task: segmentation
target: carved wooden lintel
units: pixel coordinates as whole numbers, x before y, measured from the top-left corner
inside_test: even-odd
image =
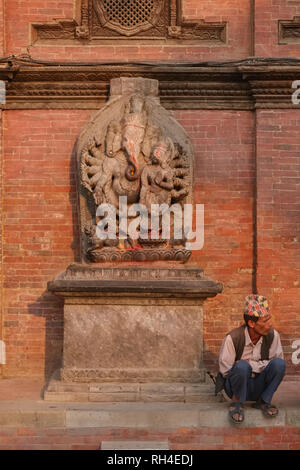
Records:
[[[292,86],[293,81],[298,80],[300,76],[300,60],[292,65],[275,65],[271,64],[267,66],[260,65],[260,66],[255,65],[251,66],[247,65],[243,65],[238,68],[243,75],[243,79],[248,82],[253,102],[254,108],[258,109],[279,108],[283,109],[287,108],[294,109],[300,109],[300,105],[293,104],[292,99],[292,94],[296,91]]]
[[[56,42],[71,43],[113,43],[127,44],[136,41],[166,41],[174,44],[179,40],[194,44],[205,41],[218,46],[226,43],[227,22],[205,22],[202,18],[197,21],[186,21],[182,15],[182,0],[151,0],[145,3],[141,0],[125,3],[120,0],[77,0],[77,10],[81,12],[77,19],[58,19],[45,23],[32,23],[32,43],[44,44]]]
[[[66,40],[73,40],[76,36],[76,32],[77,22],[73,19],[57,19],[52,22],[46,23],[32,23],[33,30],[33,34],[32,36],[33,42],[39,41],[55,40],[59,39]]]
[[[1,80],[7,83],[11,82],[15,77],[21,66],[11,63],[8,62],[2,66],[0,64],[0,80]]]
[[[168,27],[168,37],[172,38],[188,40],[194,40],[215,42],[217,44],[222,44],[226,43],[226,23],[214,23],[206,22],[203,20],[199,20],[199,22],[183,22],[179,25],[171,26]]]
[[[279,20],[278,24],[279,28],[279,44],[299,44],[300,42],[300,16],[293,16],[295,17],[291,20]]]
[[[300,79],[300,60],[286,61],[282,60],[250,59],[227,65],[185,65],[179,64],[159,66],[149,65],[112,64],[108,65],[75,65],[67,64],[51,65],[28,63],[12,59],[9,65],[0,68],[0,79],[7,81],[7,102],[3,109],[98,109],[108,100],[110,79],[122,76],[151,78],[159,80],[161,104],[168,109],[234,109],[249,110],[257,108],[298,108],[292,102],[291,95],[296,90],[292,88],[292,82]]]

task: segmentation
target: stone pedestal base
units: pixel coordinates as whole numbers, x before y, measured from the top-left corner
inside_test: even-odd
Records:
[[[64,315],[64,339],[63,368],[61,372],[61,385],[97,383],[126,383],[141,384],[158,382],[163,383],[198,383],[204,380],[202,357],[203,348],[202,329],[202,306],[204,298],[214,296],[221,291],[221,285],[207,279],[199,268],[144,268],[140,267],[104,268],[76,265],[71,265],[64,274],[48,285],[48,289],[65,298]]]
[[[44,399],[48,401],[66,402],[70,401],[75,402],[91,402],[95,403],[120,402],[170,402],[193,403],[201,403],[214,402],[219,399],[215,397],[214,390],[214,386],[210,379],[210,383],[110,383],[76,383],[68,382],[52,379],[45,392]]]

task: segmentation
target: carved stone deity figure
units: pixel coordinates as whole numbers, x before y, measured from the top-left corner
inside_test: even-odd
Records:
[[[135,260],[140,261],[165,259],[185,262],[191,253],[182,246],[176,249],[169,242],[160,237],[156,240],[132,240],[128,232],[120,238],[120,197],[127,197],[128,223],[133,217],[131,209],[133,205],[138,203],[148,210],[150,224],[153,211],[161,212],[160,217],[174,204],[183,204],[191,201],[192,174],[193,158],[191,146],[183,129],[158,102],[157,89],[153,80],[120,78],[112,82],[111,100],[94,118],[80,136],[78,148],[78,161],[80,165],[80,184],[86,190],[81,192],[81,215],[83,255],[90,261],[94,262]],[[108,230],[109,221],[115,214],[97,216],[97,208],[104,204],[110,204],[115,210],[116,239],[97,239],[97,224],[104,220],[107,225],[103,225],[104,230]],[[119,94],[113,92],[117,89]]]

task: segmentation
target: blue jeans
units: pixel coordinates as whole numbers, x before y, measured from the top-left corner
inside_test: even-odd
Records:
[[[227,375],[224,386],[225,391],[230,398],[234,395],[239,398],[241,403],[245,403],[245,401],[256,401],[260,398],[267,403],[271,403],[272,398],[283,378],[285,374],[285,360],[278,358],[273,358],[260,374],[253,378],[251,377],[252,369],[248,362],[241,360],[236,362]]]

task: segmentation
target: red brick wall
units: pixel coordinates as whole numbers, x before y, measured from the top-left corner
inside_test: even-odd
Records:
[[[257,123],[253,111],[177,111],[173,114],[182,124],[191,138],[195,149],[195,203],[205,204],[205,248],[194,255],[191,262],[197,262],[210,277],[225,284],[223,293],[205,304],[204,325],[205,357],[208,368],[215,366],[220,344],[225,332],[240,323],[245,295],[251,292],[253,282],[255,203],[255,168],[257,178],[257,224],[258,234],[257,283],[259,293],[269,296],[276,327],[281,331],[290,374],[299,373],[299,367],[291,364],[291,343],[300,337],[300,324],[298,312],[300,305],[299,276],[299,147],[299,110],[257,111]],[[18,111],[3,111],[4,161],[1,166],[4,198],[0,220],[3,231],[3,315],[0,326],[7,348],[7,362],[4,375],[42,375],[45,369],[47,374],[60,364],[62,343],[62,303],[45,292],[47,282],[76,258],[77,230],[74,177],[74,159],[72,152],[76,137],[93,111],[52,110]],[[184,13],[185,17],[229,22],[229,44],[221,47],[193,46],[69,46],[59,45],[30,47],[31,56],[43,60],[93,61],[110,60],[233,60],[250,55],[250,0],[208,0],[204,2],[185,0]],[[29,0],[8,0],[5,6],[6,45],[1,55],[26,53],[29,42],[29,22],[74,17],[74,0]],[[300,45],[278,45],[277,26],[278,19],[289,19],[300,14],[300,3],[290,0],[258,0],[256,4],[255,33],[256,55],[273,56],[299,55]],[[257,127],[257,169],[255,166],[255,123]],[[1,4],[0,0],[0,52],[4,39],[1,27]]]
[[[209,368],[214,365],[219,353],[220,345],[225,333],[235,326],[239,326],[243,320],[242,315],[245,296],[252,292],[252,264],[253,256],[252,245],[254,166],[254,114],[246,111],[178,111],[173,113],[186,130],[192,141],[195,151],[195,196],[194,203],[204,204],[205,218],[205,240],[203,250],[193,253],[191,261],[196,262],[203,268],[208,276],[223,283],[224,289],[222,295],[206,302],[204,310],[204,336],[206,364]]]
[[[274,57],[280,57],[299,56],[300,50],[300,43],[296,44],[278,44],[278,20],[292,20],[294,16],[300,16],[300,3],[296,0],[259,0],[255,2],[255,56]]]
[[[2,337],[2,211],[0,207],[0,341]],[[4,54],[4,29],[3,4],[3,0],[0,0],[0,52],[1,58]],[[2,199],[2,170],[1,172],[3,162],[2,147],[2,110],[0,110],[0,202]],[[2,370],[2,366],[0,363],[0,375]]]
[[[103,46],[61,45],[33,46],[29,48],[30,53],[33,58],[46,60],[89,61],[108,61],[159,60],[168,60],[172,61],[179,60],[190,61],[236,59],[250,55],[249,43],[250,39],[250,0],[212,0],[204,2],[197,2],[189,0],[184,0],[184,6],[185,17],[193,19],[204,19],[208,21],[229,21],[229,43],[223,46],[212,46],[158,45],[107,45]],[[6,8],[7,40],[7,55],[28,53],[30,31],[29,25],[33,22],[48,22],[56,18],[74,18],[73,7],[75,0],[50,0],[31,0],[27,2],[16,0],[8,0]],[[14,27],[18,23],[18,28]]]
[[[0,207],[0,341],[2,337],[2,257],[1,252],[2,254],[2,211]],[[4,54],[3,42],[4,40],[4,32],[3,25],[4,27],[3,14],[3,0],[0,0],[0,55],[3,56]],[[1,170],[3,161],[2,158],[2,110],[0,110],[0,168]],[[0,202],[2,199],[2,171],[0,170]],[[0,376],[1,374],[2,367],[0,363]]]
[[[47,282],[76,258],[76,243],[77,239],[74,170],[72,159],[72,149],[77,135],[89,116],[87,111],[7,111],[5,115],[4,211],[3,215],[5,288],[4,309],[4,336],[7,347],[7,365],[4,372],[7,376],[41,374],[45,364],[46,372],[59,365],[62,343],[62,312],[61,303],[46,292]],[[241,321],[241,312],[244,296],[251,292],[252,246],[253,167],[253,116],[251,112],[180,111],[173,113],[190,135],[195,149],[195,203],[205,204],[205,246],[202,251],[194,254],[192,260],[204,268],[207,274],[224,283],[224,293],[205,309],[204,336],[207,358],[210,363],[216,359],[224,332]]]
[[[46,371],[56,365],[61,356],[62,338],[62,315],[61,302],[54,297],[46,293],[47,281],[51,279],[76,258],[77,242],[77,220],[73,149],[76,138],[89,116],[89,112],[83,111],[5,111],[4,144],[3,191],[5,195],[3,203],[3,227],[4,245],[3,256],[4,278],[4,337],[7,349],[7,365],[4,373],[9,376],[18,375],[41,375],[45,366]]]
[[[249,56],[251,52],[250,37],[250,0],[208,0],[201,2],[194,0],[183,0],[183,13],[185,18],[194,20],[201,19],[208,21],[227,21],[229,28],[228,46],[189,46],[141,46],[137,45],[124,47],[120,46],[35,46],[29,47],[32,57],[43,59],[80,60],[108,60],[136,60],[140,59],[157,60],[212,60],[237,59]],[[16,0],[9,0],[6,4],[5,10],[6,24],[6,54],[21,54],[27,52],[27,48],[30,44],[30,23],[35,22],[42,22],[53,21],[53,18],[75,18],[75,0],[54,0],[50,2],[46,0],[31,0],[27,2]],[[300,16],[300,7],[299,2],[292,0],[260,0],[255,2],[255,56],[298,56],[300,49],[300,44],[290,44],[286,45],[278,44],[278,19],[285,19],[290,20],[295,16]],[[1,31],[1,17],[0,19],[0,33]],[[14,26],[18,23],[18,29]]]
[[[2,286],[3,284],[3,280],[2,257],[2,206],[0,209],[0,340],[2,340],[3,336],[2,325],[3,317],[2,313],[3,303],[3,294],[2,296],[3,290]],[[3,164],[2,141],[2,112],[0,109],[0,201],[2,201],[2,169]],[[0,376],[2,372],[2,366],[0,363]]]
[[[182,428],[169,431],[148,429],[118,428],[107,429],[95,428],[34,428],[4,428],[0,430],[0,450],[99,450],[103,442],[124,441],[153,441],[168,442],[170,450],[294,450],[300,450],[300,439],[299,426],[284,426],[270,427],[237,428],[219,427]],[[201,459],[202,455],[194,455],[193,466]]]
[[[4,0],[0,0],[0,53],[2,57],[4,53],[4,39],[5,35],[4,30]]]
[[[292,374],[299,373],[300,365],[291,365],[292,341],[300,339],[300,252],[299,248],[300,234],[300,139],[299,135],[300,115],[300,110],[275,110],[257,111],[257,220],[258,242],[257,278],[259,291],[270,298],[272,310],[275,318],[276,324],[281,333],[285,353],[289,365],[288,372]]]

